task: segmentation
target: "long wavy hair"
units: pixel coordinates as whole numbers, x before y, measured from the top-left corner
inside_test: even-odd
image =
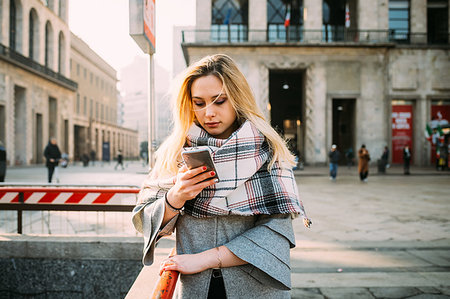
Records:
[[[214,75],[222,82],[223,88],[236,112],[238,122],[242,123],[246,120],[252,122],[261,133],[266,137],[273,152],[273,157],[268,166],[269,171],[277,160],[284,167],[291,167],[295,164],[293,155],[289,151],[285,141],[280,136],[271,126],[264,117],[256,102],[250,87],[244,76],[235,63],[229,56],[222,54],[215,54],[217,55],[207,56],[190,66],[182,73],[178,77],[174,86],[177,92],[173,94],[172,106],[173,116],[173,128],[172,132],[159,148],[156,153],[156,161],[152,173],[152,177],[164,177],[175,175],[178,170],[178,165],[181,160],[181,153],[182,149],[185,144],[188,131],[192,124],[196,122],[191,95],[191,88],[194,81],[202,76]]]

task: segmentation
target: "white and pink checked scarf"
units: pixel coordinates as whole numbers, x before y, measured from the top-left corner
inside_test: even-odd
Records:
[[[218,176],[220,180],[214,185],[205,189],[194,199],[186,202],[184,209],[186,213],[198,218],[225,215],[286,214],[290,213],[299,214],[306,219],[306,215],[302,204],[299,199],[298,190],[292,170],[280,167],[278,161],[274,164],[270,172],[266,169],[272,157],[272,152],[265,138],[250,121],[246,121],[227,139],[217,139],[210,136],[207,132],[197,125],[193,125],[189,130],[187,138],[189,143],[192,147],[201,146],[208,146],[212,153]]]
[[[184,206],[184,212],[198,218],[228,215],[241,215],[246,216],[262,214],[293,214],[302,216],[307,227],[310,223],[305,213],[303,205],[299,198],[297,186],[292,169],[280,167],[279,163],[275,162],[269,173],[267,167],[272,157],[272,152],[266,139],[250,121],[246,121],[227,139],[217,139],[213,137],[200,127],[194,124],[190,129],[187,138],[188,142],[192,147],[207,146],[211,151],[218,175],[220,179],[215,185],[206,188],[195,198],[186,202]],[[173,185],[172,179],[145,182],[139,196],[139,202],[135,210],[140,206],[150,203],[163,196]]]

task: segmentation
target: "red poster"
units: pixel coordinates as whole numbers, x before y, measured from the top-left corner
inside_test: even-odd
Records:
[[[431,119],[430,126],[432,129],[438,126],[442,126],[448,124],[450,121],[450,105],[444,105],[432,105],[431,108]],[[432,142],[431,147],[431,163],[434,164],[436,163],[436,144]]]
[[[413,136],[413,109],[412,105],[393,105],[392,108],[392,163],[403,163],[403,149],[407,144],[412,150]]]

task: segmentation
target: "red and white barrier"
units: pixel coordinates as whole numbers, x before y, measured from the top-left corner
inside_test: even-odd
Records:
[[[136,202],[137,193],[139,193],[139,188],[104,188],[100,187],[92,188],[75,188],[71,187],[67,188],[63,187],[4,187],[0,189],[0,203],[19,203],[19,193],[23,193],[23,201],[27,204],[83,204],[81,205],[98,204],[127,205],[134,205]]]

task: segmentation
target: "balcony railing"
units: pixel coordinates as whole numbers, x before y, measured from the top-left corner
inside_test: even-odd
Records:
[[[55,72],[49,68],[40,64],[33,60],[15,51],[10,48],[0,44],[0,59],[4,59],[11,62],[16,64],[24,68],[32,71],[37,74],[48,78],[58,84],[70,89],[74,91],[77,90],[78,86],[76,82],[69,79],[59,73]]]
[[[290,26],[286,29],[283,25],[277,24],[269,24],[268,30],[248,30],[247,27],[236,27],[216,26],[210,30],[186,30],[182,31],[182,43],[216,43],[220,44],[229,43],[253,43],[257,42],[272,43],[342,43],[365,44],[396,43],[394,44],[434,44],[449,45],[450,36],[447,32],[439,34],[439,38],[435,38],[431,39],[426,33],[420,33],[402,32],[394,30],[356,30],[341,28],[314,30],[306,30],[301,26]]]

